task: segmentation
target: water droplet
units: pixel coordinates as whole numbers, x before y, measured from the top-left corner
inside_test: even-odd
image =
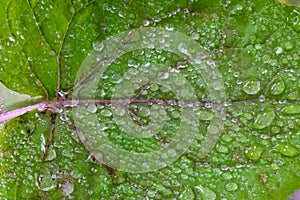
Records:
[[[150,115],[150,113],[151,113],[149,108],[145,107],[140,107],[139,112],[141,115],[145,117]]]
[[[62,155],[69,158],[73,158],[74,155],[72,150],[70,149],[65,149],[62,151]]]
[[[277,47],[276,50],[276,54],[281,54],[283,51],[284,50],[280,47]]]
[[[289,41],[285,43],[285,47],[288,51],[289,50],[293,48],[293,46],[292,42],[289,42]]]
[[[299,114],[300,112],[300,104],[290,104],[292,105],[285,106],[281,111],[282,113],[286,115],[293,114]]]
[[[76,11],[74,7],[70,7],[70,11],[71,13],[75,13]]]
[[[232,175],[230,172],[226,172],[222,174],[222,177],[226,180],[228,180],[232,179],[233,176]]]
[[[183,43],[180,43],[178,47],[179,51],[185,54],[189,54],[188,53],[187,45]]]
[[[219,131],[218,127],[214,125],[209,125],[207,129],[207,130],[209,134],[213,134],[213,135],[218,133]]]
[[[191,36],[194,40],[198,40],[200,37],[199,33],[195,32],[194,31],[191,35]]]
[[[238,185],[236,183],[232,182],[231,182],[227,184],[226,185],[225,187],[227,191],[234,191],[238,189]]]
[[[144,20],[143,22],[143,26],[149,26],[150,22],[149,20]]]
[[[94,104],[90,104],[89,106],[88,104],[87,110],[91,113],[96,113],[97,109],[97,106]]]
[[[174,27],[170,25],[167,25],[165,26],[166,30],[171,31],[175,30],[174,29]]]
[[[187,188],[182,192],[184,193],[180,194],[179,199],[186,200],[190,200],[195,198],[195,196],[193,190],[191,188]]]
[[[138,61],[134,59],[130,59],[129,61],[128,59],[128,66],[130,67],[137,68],[139,65]]]
[[[50,161],[56,158],[56,153],[55,149],[51,148],[53,147],[48,147],[50,148],[48,149],[46,157],[45,156],[45,161]]]
[[[102,51],[104,47],[104,43],[93,43],[93,49],[96,51]]]
[[[163,72],[159,74],[159,78],[162,79],[168,79],[169,77],[169,73],[167,72]]]
[[[202,198],[200,199],[207,200],[215,200],[216,198],[216,193],[213,191],[211,189],[200,186],[195,186],[195,189],[198,189],[195,191],[200,192],[200,195],[198,195]]]
[[[261,147],[255,146],[253,146],[251,147],[245,151],[246,157],[246,158],[254,161],[258,161],[260,158],[262,154],[263,150]]]
[[[250,80],[246,81],[246,82],[243,87],[243,91],[248,94],[250,95],[254,95],[258,93],[259,92],[261,88],[260,81],[256,80]]]
[[[286,143],[282,143],[276,146],[275,147],[276,150],[281,154],[288,157],[294,157],[298,155],[299,153],[297,149],[291,145],[290,145]]]
[[[112,115],[111,111],[110,111],[106,109],[103,110],[102,109],[100,113],[102,116],[109,117]]]
[[[186,79],[182,76],[178,76],[175,80],[175,85],[176,85],[180,86],[185,84],[186,83]]]
[[[218,145],[220,144],[216,145],[216,151],[220,153],[227,154],[229,150],[227,146],[223,145]]]
[[[14,36],[12,35],[9,36],[9,41],[14,42],[16,41]]]
[[[280,80],[276,82],[271,86],[270,93],[273,95],[279,95],[283,93],[285,89],[285,85],[284,81]]]
[[[281,130],[282,129],[278,126],[273,126],[271,129],[271,134],[274,135],[279,134]]]
[[[69,196],[74,190],[74,186],[72,181],[66,180],[66,181],[62,183],[62,188],[63,196]]]
[[[296,100],[298,96],[298,92],[296,91],[289,93],[287,96],[288,99],[291,100]]]
[[[263,129],[267,127],[271,124],[274,119],[276,115],[274,111],[275,110],[268,108],[270,109],[267,109],[262,113],[258,115],[254,122],[253,127],[255,129]]]
[[[125,108],[120,106],[114,106],[113,109],[114,107],[113,111],[115,115],[120,116],[124,116],[126,112]]]
[[[199,116],[200,120],[207,121],[211,120],[213,118],[213,114],[209,111],[203,110],[199,112]]]
[[[43,168],[41,171],[41,173],[37,179],[36,184],[39,189],[43,191],[49,191],[55,188],[56,186],[56,180],[53,180],[50,170],[46,168]]]
[[[297,0],[278,0],[279,2],[292,6],[300,6],[300,2]]]

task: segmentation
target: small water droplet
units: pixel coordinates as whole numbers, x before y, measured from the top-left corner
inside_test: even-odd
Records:
[[[199,112],[199,116],[200,120],[207,121],[211,120],[213,118],[213,114],[209,111],[204,110]]]
[[[250,95],[254,95],[258,93],[260,91],[261,87],[260,81],[256,80],[250,80],[246,81],[246,82],[243,87],[243,91],[248,94]]]
[[[170,25],[167,25],[165,26],[166,30],[171,31],[175,30],[174,29],[174,27]]]
[[[72,182],[68,180],[66,180],[66,181],[62,183],[62,188],[63,196],[69,196],[74,190],[74,186]]]
[[[138,61],[134,59],[130,59],[129,61],[128,59],[128,66],[130,67],[137,68],[139,65]]]
[[[102,51],[104,47],[104,43],[93,43],[93,49],[96,51]]]
[[[218,145],[220,144],[216,145],[216,151],[220,153],[227,154],[229,150],[227,146],[223,145]]]
[[[180,86],[185,84],[186,83],[186,79],[182,76],[178,76],[175,80],[175,85]]]
[[[209,125],[207,129],[207,131],[209,134],[213,134],[214,135],[218,133],[219,131],[218,127],[214,125]]]
[[[293,43],[288,41],[288,42],[285,43],[285,47],[288,51],[289,50],[293,48]]]
[[[106,117],[110,117],[112,114],[109,110],[105,109],[100,112],[101,115]]]
[[[14,42],[16,41],[14,36],[12,35],[9,36],[9,41]]]
[[[189,54],[188,53],[187,45],[183,43],[180,43],[178,47],[178,50],[183,53],[185,54]]]
[[[74,155],[71,149],[65,149],[62,151],[62,155],[69,158],[73,158]]]
[[[227,191],[234,191],[238,189],[238,185],[236,183],[232,182],[231,182],[227,184],[226,185],[225,187]]]
[[[281,130],[282,129],[278,126],[273,126],[271,129],[271,134],[274,135],[279,134]]]
[[[150,22],[149,20],[144,20],[143,22],[143,26],[149,26]]]
[[[89,106],[88,104],[87,110],[91,113],[96,113],[97,109],[97,106],[94,104],[90,104]]]
[[[283,51],[284,50],[280,47],[276,47],[276,54],[281,54]]]
[[[124,116],[126,112],[125,108],[120,106],[114,106],[113,109],[114,107],[113,111],[115,115],[120,116]]]
[[[167,72],[163,72],[159,74],[159,78],[162,79],[168,79],[169,77],[169,73]]]
[[[222,177],[226,180],[228,180],[232,179],[233,176],[232,175],[230,172],[226,172],[222,174]]]
[[[149,108],[145,107],[140,107],[139,112],[141,115],[145,117],[150,115],[150,113],[151,113]]]
[[[70,11],[71,13],[75,13],[76,12],[74,7],[70,7]]]

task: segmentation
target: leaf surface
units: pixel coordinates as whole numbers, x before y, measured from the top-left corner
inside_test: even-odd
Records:
[[[0,59],[1,103],[7,106],[24,106],[18,102],[31,101],[33,97],[41,96],[46,100],[58,99],[66,92],[72,93],[77,73],[85,59],[92,50],[99,48],[98,43],[122,32],[143,26],[159,27],[179,32],[191,37],[209,53],[209,59],[213,60],[222,76],[226,94],[226,117],[223,130],[214,148],[204,157],[199,156],[208,130],[214,132],[215,128],[208,125],[213,115],[209,106],[198,108],[200,129],[195,132],[195,139],[187,151],[178,159],[168,166],[153,172],[141,173],[131,173],[115,170],[95,159],[93,155],[93,149],[88,149],[73,124],[72,108],[61,105],[58,110],[31,111],[6,123],[2,128],[0,136],[0,171],[1,199],[60,199],[64,197],[79,199],[259,199],[286,199],[296,190],[300,188],[299,160],[300,128],[299,93],[300,81],[300,20],[300,9],[282,4],[272,0],[242,1],[153,1],[93,1],[84,0],[76,1],[2,0],[0,4],[1,13],[0,18]],[[164,114],[159,107],[136,104],[128,105],[127,110],[120,112],[120,118],[113,118],[114,106],[104,104],[87,106],[88,111],[95,113],[109,141],[126,150],[144,153],[158,149],[163,141],[169,142],[180,127],[180,107],[167,105]],[[130,52],[115,60],[99,78],[95,99],[106,100],[111,99],[125,76],[146,65],[176,67],[181,62],[179,72],[185,78],[175,77],[177,86],[186,81],[192,86],[198,99],[202,102],[208,102],[208,85],[201,74],[197,74],[191,63],[185,63],[179,55],[165,51],[149,48]],[[149,125],[154,116],[169,116],[170,120],[166,122],[156,138],[136,138],[132,127],[122,128],[122,123],[129,123],[122,113],[136,119],[138,125]],[[142,85],[132,93],[144,99],[157,100],[173,100],[172,86],[162,79],[160,83],[155,81],[143,89]],[[142,78],[149,72],[140,72],[135,78]],[[160,75],[154,70],[150,70],[152,78]],[[16,98],[10,102],[11,94]]]

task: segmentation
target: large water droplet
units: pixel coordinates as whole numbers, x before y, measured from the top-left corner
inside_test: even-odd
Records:
[[[53,147],[48,147],[50,148],[48,149],[46,157],[45,156],[45,161],[50,161],[56,158],[56,153],[55,149],[51,148]]]
[[[263,129],[267,127],[271,124],[274,119],[276,115],[274,110],[272,109],[266,109],[265,111],[257,116],[254,122],[253,127],[255,129]]]
[[[276,150],[281,154],[288,157],[294,157],[298,155],[299,153],[297,149],[291,145],[286,143],[282,143],[276,146],[275,147]]]
[[[186,188],[182,194],[180,194],[179,199],[186,200],[190,200],[195,198],[195,196],[193,190],[190,188]]]
[[[213,191],[211,189],[200,186],[196,186],[195,189],[197,189],[196,191],[200,192],[200,195],[201,199],[206,200],[215,200],[216,198],[216,193]]]
[[[255,146],[253,146],[251,147],[245,151],[246,155],[246,158],[254,161],[258,161],[260,158],[262,154],[263,150],[261,147]]]
[[[300,112],[300,104],[290,104],[292,105],[285,106],[281,111],[282,113],[286,115],[293,114],[299,114]]]
[[[261,87],[260,81],[256,80],[250,80],[246,81],[243,87],[243,91],[248,94],[250,95],[254,95],[258,93],[260,91]]]
[[[50,170],[46,168],[45,168],[40,171],[42,171],[38,178],[37,179],[36,184],[39,189],[43,191],[49,191],[55,188],[56,186],[56,181],[52,179],[52,176]]]
[[[273,84],[271,87],[270,92],[272,95],[278,95],[282,94],[285,89],[285,85],[284,81],[280,80],[274,83]]]

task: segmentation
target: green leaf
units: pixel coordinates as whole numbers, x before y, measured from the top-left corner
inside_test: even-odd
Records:
[[[0,4],[0,85],[1,121],[8,116],[19,116],[7,122],[0,129],[0,199],[60,199],[64,198],[87,199],[286,199],[296,190],[300,189],[300,117],[299,99],[300,77],[300,24],[299,17],[300,9],[297,1],[282,1],[285,5],[273,0],[217,1],[130,1],[80,0],[76,1],[2,0]],[[104,145],[113,144],[115,148],[133,152],[123,160],[134,160],[139,155],[159,150],[166,144],[170,144],[182,127],[189,133],[177,141],[191,142],[187,149],[174,145],[167,153],[156,157],[180,155],[178,159],[159,169],[145,173],[132,173],[112,168],[109,161],[116,161],[114,157],[107,157],[116,150]],[[143,32],[154,33],[150,27],[176,37],[170,42],[165,35],[159,38],[169,41],[169,47],[154,34],[150,36]],[[143,37],[153,38],[152,43],[145,41],[143,48],[137,46]],[[192,58],[183,56],[187,54],[201,56],[197,66]],[[149,161],[144,164],[145,169],[154,162]],[[223,108],[226,115],[217,115]],[[118,36],[126,40],[112,40]],[[186,42],[187,37],[196,43]],[[115,163],[122,165],[122,158]],[[183,104],[189,100],[194,100],[189,104]],[[125,52],[130,48],[136,48],[129,52]],[[183,109],[189,112],[182,114]],[[155,164],[163,166],[163,162]]]
[[[23,94],[18,93],[9,89],[3,85],[0,81],[0,105],[2,106],[1,109],[3,111],[8,111],[14,109],[19,108],[23,106],[31,104],[42,98],[42,96],[34,97],[30,97],[29,95]]]

